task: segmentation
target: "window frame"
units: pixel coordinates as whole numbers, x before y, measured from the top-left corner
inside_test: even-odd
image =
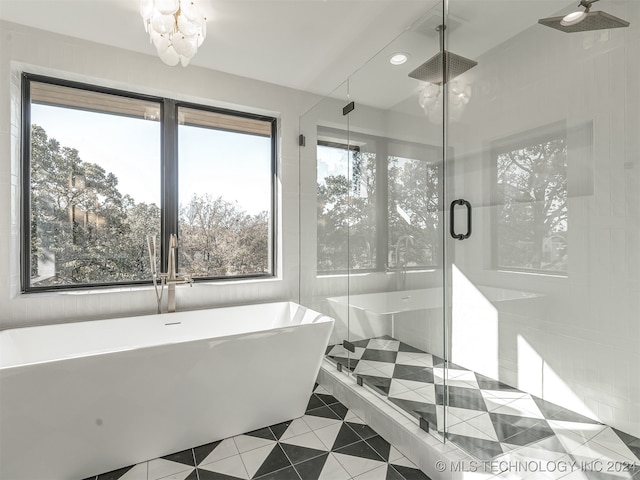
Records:
[[[277,206],[277,118],[270,116],[238,111],[224,108],[176,100],[171,98],[128,91],[30,73],[21,72],[21,105],[22,109],[21,130],[20,173],[21,177],[20,222],[20,267],[21,293],[108,288],[118,288],[141,285],[152,285],[152,279],[117,282],[102,282],[65,285],[37,286],[31,285],[31,131],[31,82],[41,83],[98,93],[157,103],[160,110],[160,187],[160,226],[159,257],[160,265],[166,265],[168,258],[169,235],[178,233],[179,208],[178,199],[179,158],[178,153],[178,111],[180,107],[262,121],[270,123],[270,180],[271,200],[269,205],[270,217],[268,228],[269,236],[268,262],[269,272],[228,276],[194,277],[194,282],[219,281],[230,281],[248,279],[273,278],[277,276],[278,215]]]

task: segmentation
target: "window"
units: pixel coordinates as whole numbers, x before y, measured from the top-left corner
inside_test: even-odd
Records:
[[[179,171],[179,210],[178,229],[181,240],[180,261],[184,269],[196,276],[211,277],[241,276],[270,273],[272,269],[271,223],[272,211],[272,124],[263,120],[237,117],[216,112],[178,107]]]
[[[335,129],[321,128],[318,133],[317,158],[317,269],[319,274],[330,274],[351,271],[381,271],[395,267],[399,260],[409,268],[419,269],[438,266],[440,238],[437,232],[439,222],[439,203],[441,184],[439,162],[441,158],[438,148],[350,132],[348,145],[344,139],[345,133]],[[402,259],[395,259],[396,245],[402,238],[410,237],[408,248],[401,248]]]
[[[347,269],[363,270],[375,268],[376,262],[375,234],[376,230],[375,213],[375,155],[362,153],[358,147],[331,142],[320,141],[317,148],[317,170],[318,240],[317,245],[318,271],[325,272],[347,271]]]
[[[567,194],[567,157],[566,134],[557,128],[550,132],[538,132],[504,142],[493,150],[497,206],[494,223],[497,236],[495,257],[498,269],[557,274],[567,273],[568,258],[567,243],[568,219]]]
[[[179,235],[179,269],[201,279],[273,275],[274,227],[275,118],[185,104],[176,101],[23,74],[23,228],[22,283],[24,291],[140,283],[149,282],[151,275],[145,236],[157,235],[163,271],[166,267],[166,242],[171,232]]]
[[[400,261],[408,267],[432,267],[439,265],[441,237],[439,230],[439,202],[441,186],[439,164],[424,158],[406,158],[398,156],[388,156],[389,193],[388,198],[388,230],[389,266],[395,266]],[[404,255],[404,258],[395,258],[396,246],[404,236],[409,238],[408,250],[398,250],[398,255]]]

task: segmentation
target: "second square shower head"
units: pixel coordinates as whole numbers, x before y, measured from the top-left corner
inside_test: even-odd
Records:
[[[592,4],[600,0],[581,0],[579,6],[586,10],[573,12],[568,15],[539,19],[538,23],[566,33],[571,33],[598,30],[627,27],[631,24],[627,21],[602,11],[590,11]]]

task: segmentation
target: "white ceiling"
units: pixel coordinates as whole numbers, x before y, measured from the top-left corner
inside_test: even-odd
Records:
[[[361,69],[362,86],[362,91],[371,90],[369,103],[388,108],[405,98],[414,81],[388,67],[387,55],[397,50],[415,52],[405,68],[413,69],[438,51],[438,38],[430,23],[436,22],[443,4],[437,0],[198,0],[208,19],[208,36],[191,63],[195,65],[323,95],[330,92],[377,53],[383,51]],[[138,11],[139,0],[0,0],[0,19],[155,56],[155,49],[150,44]],[[456,0],[451,2],[452,32],[457,29],[449,48],[461,55],[474,58],[535,24],[539,17],[551,15],[576,0]],[[411,31],[391,42],[426,14],[427,22],[423,18]],[[392,76],[401,87],[394,90]]]
[[[191,63],[195,65],[320,94],[327,94],[363,63],[435,4],[437,0],[198,0],[208,19],[208,37]],[[155,49],[150,44],[140,16],[138,0],[0,0],[0,18],[13,22],[155,56]]]

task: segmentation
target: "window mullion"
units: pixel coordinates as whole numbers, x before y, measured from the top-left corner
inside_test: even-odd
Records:
[[[376,224],[376,270],[385,272],[388,260],[389,236],[389,224],[388,171],[388,159],[389,155],[387,142],[378,140],[376,143]]]
[[[165,99],[163,103],[162,114],[162,151],[161,155],[162,169],[161,224],[161,270],[165,270],[168,260],[168,252],[169,238],[171,234],[177,234],[178,230],[178,128],[177,102],[170,99]]]

